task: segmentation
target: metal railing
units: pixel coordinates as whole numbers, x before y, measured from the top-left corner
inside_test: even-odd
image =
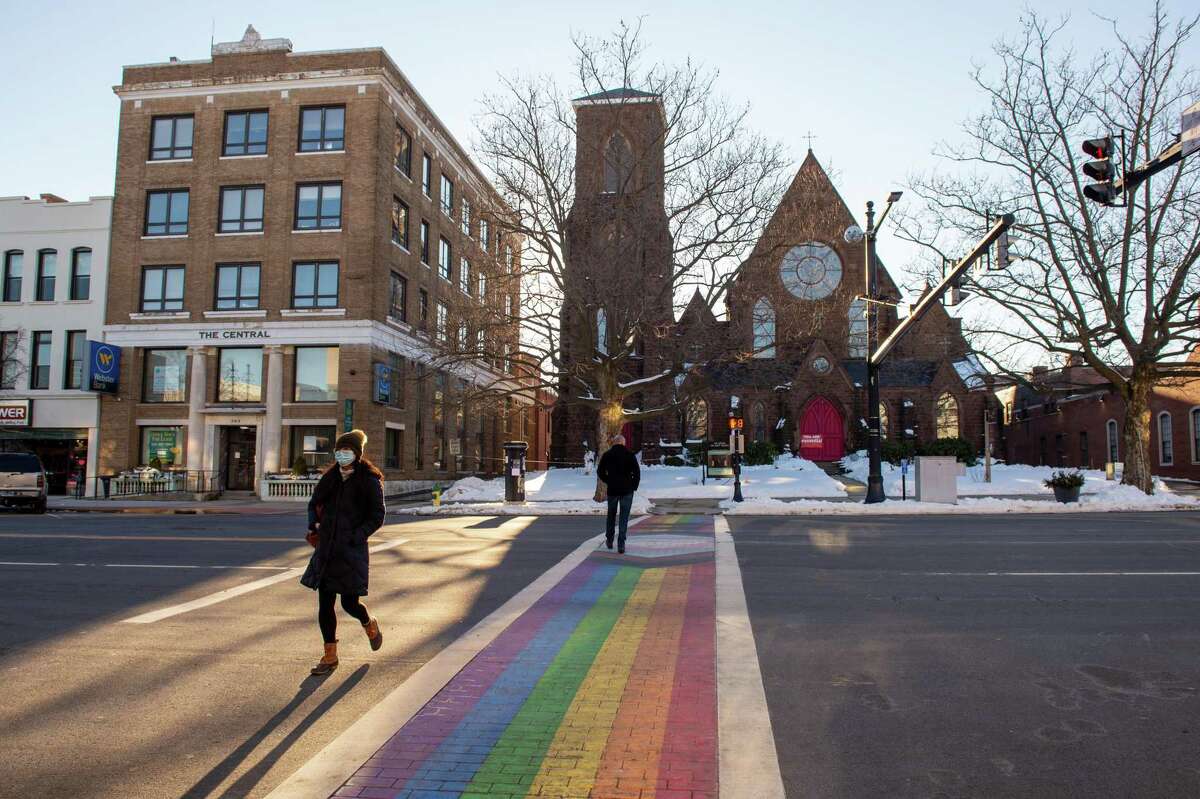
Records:
[[[205,471],[165,471],[161,472],[138,472],[110,475],[101,475],[75,481],[72,496],[82,498],[89,494],[96,499],[113,499],[184,494],[219,494],[224,490],[222,476],[219,472]]]

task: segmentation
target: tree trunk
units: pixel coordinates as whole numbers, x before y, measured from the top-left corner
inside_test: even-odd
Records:
[[[1149,405],[1149,398],[1153,384],[1152,378],[1135,369],[1127,388],[1126,407],[1122,437],[1124,464],[1122,483],[1135,486],[1147,494],[1153,493],[1153,482],[1150,457],[1150,435],[1151,415]]]
[[[609,447],[612,437],[620,433],[624,424],[623,403],[610,401],[600,408],[598,416],[598,435],[597,450],[600,454]]]

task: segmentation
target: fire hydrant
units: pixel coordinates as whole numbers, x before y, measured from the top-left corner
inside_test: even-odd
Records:
[[[432,491],[433,503],[434,507],[440,507],[441,501],[441,495],[442,491],[440,485],[435,484]]]

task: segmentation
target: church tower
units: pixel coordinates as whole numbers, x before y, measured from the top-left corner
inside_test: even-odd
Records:
[[[663,359],[656,350],[655,330],[672,321],[671,271],[673,250],[664,205],[664,158],[665,118],[661,95],[621,87],[573,100],[576,120],[575,198],[567,220],[564,247],[563,305],[560,326],[563,378],[553,416],[551,460],[560,463],[580,463],[587,448],[599,451],[595,411],[573,401],[584,385],[570,373],[573,369],[586,370],[596,353],[609,353],[635,340],[636,356],[624,360],[627,372],[621,380],[632,380],[658,369]],[[635,450],[640,444],[640,424],[625,432]]]

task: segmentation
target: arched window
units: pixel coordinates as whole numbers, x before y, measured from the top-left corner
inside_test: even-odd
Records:
[[[1171,414],[1164,411],[1158,415],[1159,448],[1160,452],[1160,465],[1168,466],[1173,464],[1173,435]]]
[[[950,393],[944,393],[938,399],[936,405],[936,437],[940,439],[958,437],[960,433],[959,426],[959,410],[957,401]]]
[[[761,298],[755,304],[753,310],[753,358],[775,358],[775,314],[773,308],[765,298]]]
[[[1191,457],[1192,463],[1200,463],[1200,407],[1193,407],[1189,413],[1190,420],[1191,446]]]
[[[599,352],[603,354],[608,354],[608,339],[607,316],[604,308],[599,308],[597,312],[596,320],[596,347]]]
[[[604,193],[617,193],[623,191],[631,174],[633,162],[632,153],[628,143],[618,131],[611,136],[605,149],[604,158]]]
[[[889,427],[888,409],[886,402],[881,402],[879,411],[880,427],[880,436],[881,440],[887,439]]]
[[[867,307],[864,300],[857,298],[850,303],[848,313],[849,321],[848,358],[865,358],[867,354],[868,340],[868,322],[866,316]]]
[[[1118,425],[1115,420],[1109,419],[1106,424],[1107,442],[1108,462],[1115,463],[1119,462],[1119,442]]]
[[[766,440],[766,424],[765,409],[762,402],[757,402],[753,407],[752,415],[753,433],[753,440],[761,442]]]
[[[687,439],[697,441],[707,439],[709,424],[707,403],[701,399],[692,399],[688,405],[685,432]]]

